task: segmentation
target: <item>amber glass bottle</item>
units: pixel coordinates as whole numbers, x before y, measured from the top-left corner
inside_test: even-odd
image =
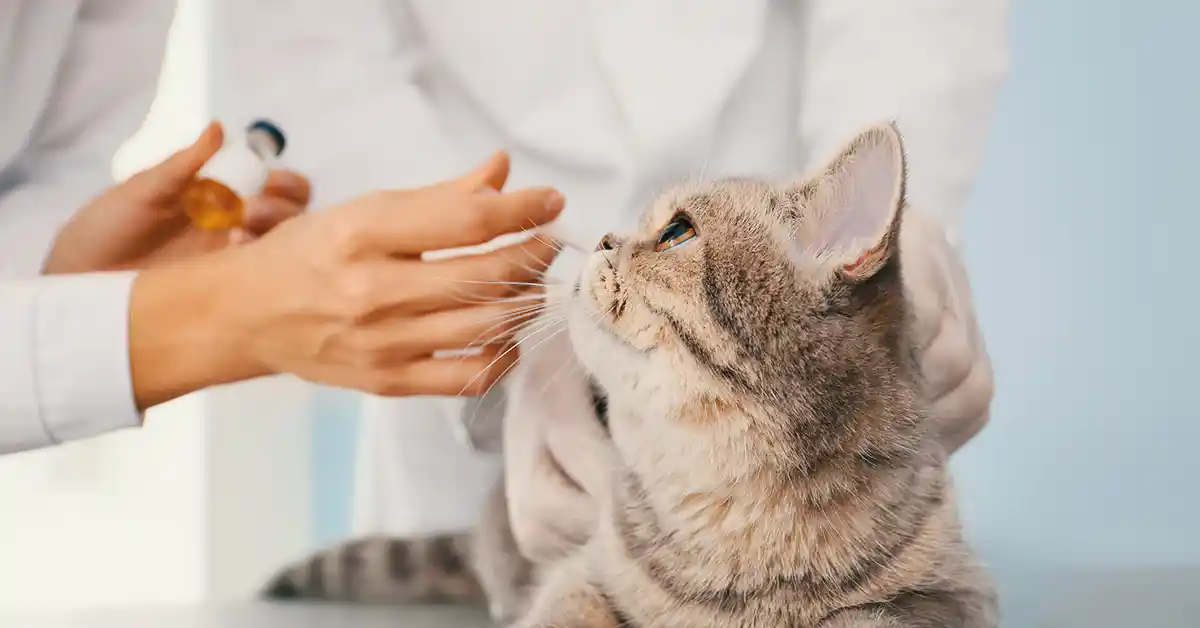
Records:
[[[227,142],[202,169],[184,193],[185,210],[194,225],[206,230],[225,230],[241,226],[244,220],[244,199],[260,192],[266,182],[272,163],[282,153],[286,141],[284,135],[276,125],[266,120],[257,120],[248,127],[244,136]]]

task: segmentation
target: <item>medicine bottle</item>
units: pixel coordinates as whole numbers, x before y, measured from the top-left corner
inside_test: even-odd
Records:
[[[244,137],[231,139],[208,161],[185,191],[183,198],[186,212],[193,224],[204,230],[225,230],[241,226],[244,220],[244,199],[259,193],[263,189],[274,161],[283,151],[286,137],[275,124],[266,120],[256,120],[247,127]]]

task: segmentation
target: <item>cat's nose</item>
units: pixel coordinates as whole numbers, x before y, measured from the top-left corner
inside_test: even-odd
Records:
[[[616,239],[611,233],[607,233],[602,237],[595,250],[597,252],[611,250],[615,249]]]

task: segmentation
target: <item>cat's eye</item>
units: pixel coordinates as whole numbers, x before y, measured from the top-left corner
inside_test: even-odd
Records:
[[[677,214],[661,232],[654,250],[660,252],[674,248],[694,239],[698,234],[690,220],[684,214]]]

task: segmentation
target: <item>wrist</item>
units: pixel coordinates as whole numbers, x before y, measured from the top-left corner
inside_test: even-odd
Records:
[[[198,257],[182,263],[144,270],[134,280],[130,301],[130,365],[134,391],[138,406],[142,410],[207,387],[248,379],[266,374],[262,368],[249,359],[240,343],[238,303],[232,287],[236,276],[234,260],[223,252]]]

